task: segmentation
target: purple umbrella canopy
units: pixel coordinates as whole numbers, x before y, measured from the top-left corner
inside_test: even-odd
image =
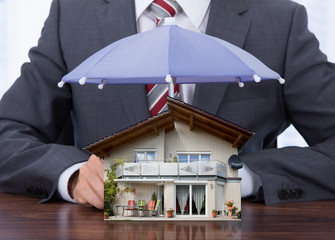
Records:
[[[181,84],[196,83],[237,82],[243,88],[243,82],[254,81],[258,82],[262,79],[278,79],[281,84],[285,82],[278,73],[274,72],[255,57],[242,49],[221,39],[181,28],[175,25],[164,25],[152,30],[127,37],[113,43],[102,49],[91,56],[83,62],[72,71],[63,77],[57,86],[61,87],[66,83],[78,83],[83,84],[87,83],[98,84],[100,89],[106,84],[156,84],[177,83]]]

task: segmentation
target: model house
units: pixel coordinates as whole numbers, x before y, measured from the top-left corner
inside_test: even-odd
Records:
[[[159,203],[157,210],[159,216],[166,215],[166,210],[173,208],[175,218],[195,217],[209,217],[214,208],[222,215],[226,209],[225,202],[233,200],[237,208],[241,210],[241,180],[238,176],[238,170],[239,166],[237,154],[239,150],[247,140],[251,137],[253,133],[237,125],[177,100],[168,97],[168,106],[169,110],[109,136],[86,147],[88,151],[105,159],[105,169],[110,168],[114,158],[126,158],[124,165],[118,167],[116,180],[121,190],[116,199],[117,203],[114,207],[114,212],[120,215],[124,212],[115,208],[116,205],[127,206],[129,200],[134,200],[136,206],[144,201],[147,205],[155,194]]]

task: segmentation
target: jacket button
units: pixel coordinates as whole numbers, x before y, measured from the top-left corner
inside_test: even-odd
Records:
[[[304,190],[300,188],[299,188],[295,189],[295,190],[297,197],[297,199],[301,199],[304,194]]]
[[[288,199],[295,199],[296,198],[296,194],[295,190],[291,189],[286,190],[288,191]]]
[[[281,200],[287,200],[289,197],[288,191],[283,189],[282,189],[278,191],[278,198]]]

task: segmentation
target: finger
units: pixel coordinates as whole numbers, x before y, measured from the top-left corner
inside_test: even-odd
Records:
[[[101,179],[97,172],[95,164],[91,162],[87,162],[86,164],[81,167],[80,172],[80,176],[79,174],[80,179],[78,179],[84,181],[87,183],[87,187],[93,191],[94,191],[97,196],[103,201],[104,195],[104,186],[103,179]]]
[[[97,172],[101,180],[104,181],[104,164],[100,164],[97,169]]]
[[[91,155],[91,156],[88,161],[93,164],[93,167],[94,165],[96,171],[98,174],[98,175],[102,180],[103,182],[104,178],[104,160],[94,155]]]
[[[93,206],[99,209],[103,209],[104,205],[104,202],[100,198],[88,185],[80,183],[78,187],[75,191],[76,191],[76,201],[80,204],[88,207],[92,207]]]

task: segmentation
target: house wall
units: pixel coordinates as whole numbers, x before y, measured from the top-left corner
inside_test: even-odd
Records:
[[[109,157],[105,158],[105,163],[104,168],[107,169],[109,168],[112,162],[113,158],[117,157],[121,159],[126,156],[126,162],[134,162],[135,156],[135,149],[155,149],[156,151],[156,156],[157,160],[164,160],[164,149],[160,146],[164,146],[165,135],[165,131],[160,131],[158,136],[156,135],[152,135],[144,138],[136,142],[132,142],[126,145],[121,148],[116,150],[112,153],[111,152]]]
[[[234,200],[234,207],[235,205],[238,209],[239,212],[241,209],[241,183],[237,181],[233,181],[235,182],[227,182],[224,187],[223,189],[224,191],[224,202]],[[226,206],[224,206],[224,209],[227,210]]]
[[[174,208],[172,209],[176,210],[175,206],[176,204],[176,194],[175,183],[171,182],[166,182],[164,186],[164,207],[163,211],[165,215],[166,216],[167,216],[165,213],[167,209]]]
[[[230,167],[227,167],[227,176],[230,177],[238,177],[238,170],[235,170]]]
[[[116,197],[116,201],[115,205],[119,204],[122,205],[127,205],[128,200],[135,200],[135,204],[138,204],[139,199],[140,200],[145,200],[146,205],[148,204],[151,199],[153,192],[158,193],[158,187],[156,184],[152,183],[142,183],[144,182],[138,183],[124,183],[118,182],[118,186],[121,190],[121,191]],[[136,188],[136,193],[127,193],[122,191],[124,188],[129,187]],[[116,208],[114,205],[114,213],[116,213]],[[120,208],[119,210],[119,214],[121,214]]]
[[[211,159],[214,160],[219,161],[223,163],[228,164],[228,160],[230,156],[237,153],[237,148],[233,148],[231,144],[200,129],[194,128],[191,132],[189,125],[179,122],[175,122],[175,127],[176,131],[173,131],[166,134],[165,139],[165,146],[164,159],[168,159],[172,160],[173,156],[177,156],[177,152],[211,152]],[[237,172],[229,171],[228,169],[228,177],[237,177]]]
[[[206,202],[207,216],[210,217],[211,217],[211,212],[213,209],[217,209],[217,190],[216,192],[217,186],[217,182],[214,180],[209,180],[207,184],[207,191],[206,198],[207,196]],[[211,187],[212,185],[213,187],[213,188]]]
[[[237,153],[237,148],[233,148],[231,144],[202,130],[195,128],[191,131],[189,129],[189,125],[179,122],[175,122],[175,130],[167,133],[160,131],[159,135],[152,135],[144,138],[136,142],[130,143],[121,148],[114,151],[110,157],[105,158],[105,169],[110,167],[113,158],[117,157],[121,159],[126,156],[126,162],[133,162],[135,155],[135,149],[156,149],[156,156],[157,160],[169,160],[173,161],[173,157],[177,155],[177,152],[211,152],[211,159],[227,164],[230,156]],[[238,173],[227,167],[227,171],[228,177],[237,177]],[[164,145],[164,148],[160,147]]]

